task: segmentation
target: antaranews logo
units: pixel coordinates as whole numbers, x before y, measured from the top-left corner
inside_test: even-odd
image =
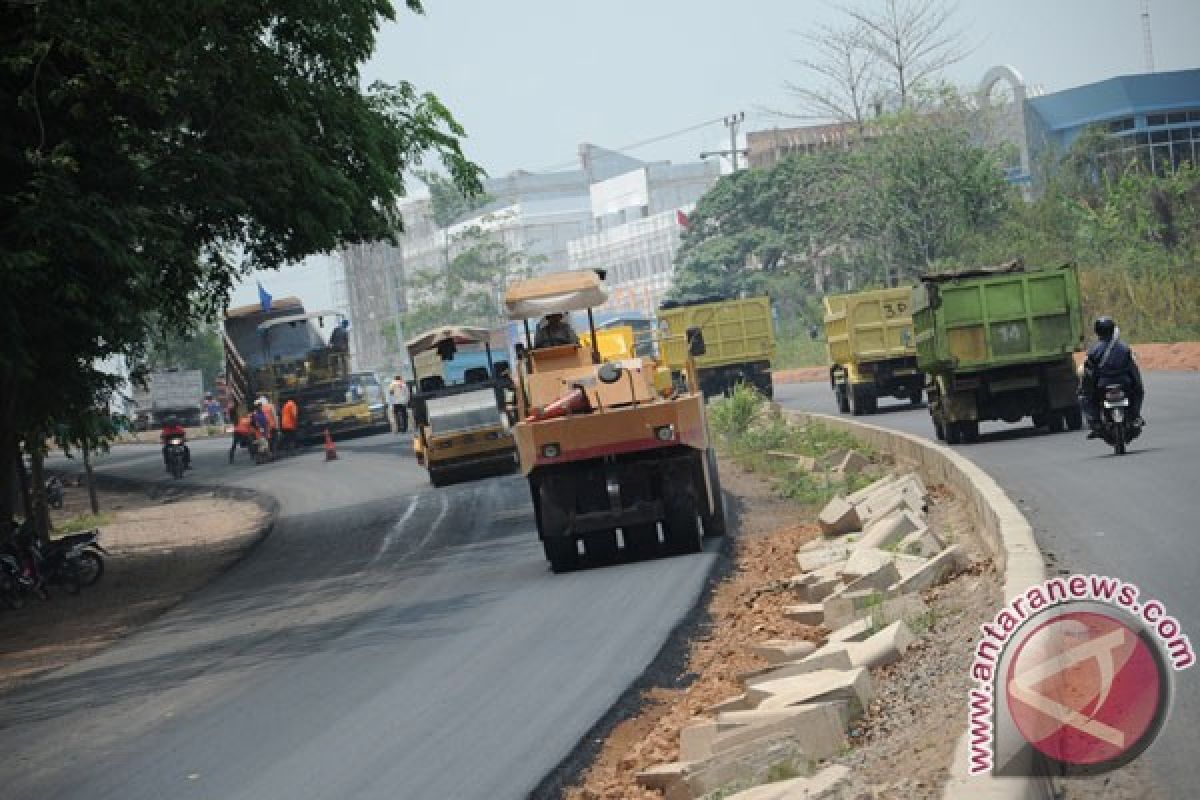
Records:
[[[1191,667],[1196,660],[1189,639],[1159,601],[1138,602],[1142,592],[1134,585],[1108,576],[1076,575],[1049,579],[1016,596],[982,630],[971,669],[976,685],[969,694],[970,774],[1029,775],[1036,754],[1055,762],[1061,775],[1095,774],[1120,767],[1140,755],[1161,731],[1170,705],[1173,673]]]

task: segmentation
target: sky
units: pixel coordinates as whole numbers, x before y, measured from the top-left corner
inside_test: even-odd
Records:
[[[837,4],[815,0],[608,0],[602,3],[561,0],[424,0],[425,16],[398,10],[397,20],[381,28],[376,54],[363,69],[364,82],[410,80],[419,90],[435,92],[467,129],[466,153],[495,177],[517,170],[570,169],[581,142],[619,148],[715,120],[713,124],[628,152],[646,160],[694,161],[701,151],[727,148],[729,134],[719,119],[735,111],[746,112],[744,131],[797,125],[779,113],[796,110],[783,84],[805,78],[794,59],[805,57],[799,32],[845,19]],[[973,89],[990,66],[1006,63],[1048,92],[1145,70],[1140,0],[960,0],[954,18],[970,54],[945,72],[948,81]],[[1200,0],[1149,0],[1155,69],[1162,71],[1200,67]],[[311,307],[331,305],[330,257],[317,257],[302,266],[252,278],[235,292],[234,304],[257,300],[256,278],[275,295],[298,294]],[[863,0],[855,6],[869,8],[874,0]]]

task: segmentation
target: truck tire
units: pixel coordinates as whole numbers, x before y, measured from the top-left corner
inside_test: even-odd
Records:
[[[873,387],[861,384],[850,386],[850,397],[851,413],[856,416],[875,413],[877,409],[877,400]]]
[[[1068,430],[1073,432],[1081,430],[1083,426],[1083,415],[1080,408],[1069,409],[1065,413],[1066,424]]]
[[[933,421],[933,425],[936,439],[940,441],[946,441],[946,433],[945,428],[942,423],[935,418]]]
[[[575,539],[567,537],[559,537],[543,540],[543,545],[546,558],[550,565],[551,570],[555,573],[562,573],[574,570],[578,564],[578,554]]]
[[[705,460],[712,489],[714,504],[714,511],[702,515],[704,537],[721,537],[726,535],[727,527],[723,495],[720,482],[715,452],[712,448],[707,448],[705,456]],[[698,487],[703,487],[703,475],[699,475],[698,480]]]
[[[610,564],[617,561],[619,553],[615,530],[592,532],[583,537],[585,556],[589,561],[595,564]]]
[[[950,422],[945,424],[944,431],[946,443],[952,446],[963,444],[964,438],[963,431],[958,422]]]
[[[851,409],[846,384],[834,387],[835,397],[839,413],[849,413]]]
[[[672,491],[663,498],[665,509],[664,532],[666,551],[672,554],[688,554],[698,552],[702,549],[702,532],[698,510],[697,494],[695,484],[685,479],[672,487]]]
[[[1068,425],[1065,413],[1061,412],[1052,412],[1048,415],[1047,426],[1051,433],[1061,433],[1067,431]]]

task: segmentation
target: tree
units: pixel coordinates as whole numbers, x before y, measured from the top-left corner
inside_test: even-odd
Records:
[[[196,314],[212,318],[225,306],[233,283],[249,268],[276,268],[347,243],[393,238],[400,224],[394,200],[405,193],[403,172],[433,153],[463,193],[479,192],[481,171],[461,151],[462,128],[438,98],[403,82],[360,89],[360,66],[371,54],[380,22],[395,17],[389,0],[312,0],[300,5],[281,0],[208,2],[114,0],[101,6],[81,0],[5,4],[0,32],[0,111],[0,263],[5,291],[0,298],[0,463],[14,463],[18,440],[35,441],[58,420],[83,412],[102,384],[91,364],[113,353],[142,356],[152,323],[174,331],[186,330]],[[0,470],[0,519],[11,512],[11,470]],[[421,12],[418,0],[406,0],[409,10]]]
[[[418,272],[410,276],[410,288],[415,296],[405,317],[405,327],[413,336],[438,325],[472,325],[494,328],[503,323],[500,305],[502,293],[508,280],[527,276],[534,260],[519,251],[512,250],[495,234],[474,226],[455,237],[450,244],[455,254],[445,268]]]
[[[151,371],[172,368],[202,370],[203,384],[208,389],[214,388],[216,376],[224,371],[224,353],[222,341],[215,327],[207,323],[202,323],[194,330],[183,334],[165,331],[153,341],[145,366]]]
[[[845,12],[862,27],[865,46],[882,65],[901,109],[910,107],[917,91],[928,86],[945,68],[964,59],[968,52],[961,46],[962,32],[951,27],[955,7],[936,0],[882,0],[882,4],[859,9],[846,7]]]
[[[855,124],[860,135],[864,134],[867,121],[879,99],[878,74],[878,60],[869,44],[868,29],[859,22],[852,26],[839,27],[827,25],[800,34],[808,51],[814,55],[794,61],[810,75],[811,81],[798,83],[789,82],[784,85],[799,102],[803,117]]]
[[[482,192],[471,194],[464,193],[453,181],[438,173],[430,171],[422,171],[416,174],[426,185],[430,192],[433,219],[438,226],[445,229],[467,214],[489,203],[493,198]]]

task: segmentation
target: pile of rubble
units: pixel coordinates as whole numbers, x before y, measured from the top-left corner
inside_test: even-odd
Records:
[[[801,547],[795,556],[801,572],[789,582],[801,603],[784,608],[787,618],[831,631],[821,646],[802,640],[767,640],[752,647],[769,665],[738,677],[745,691],[707,710],[713,717],[698,720],[681,731],[679,760],[644,770],[636,776],[641,787],[662,791],[667,800],[690,800],[716,794],[730,800],[810,800],[835,794],[848,769],[839,765],[817,767],[844,752],[847,728],[862,716],[875,696],[869,670],[898,661],[916,637],[909,624],[929,612],[920,592],[940,583],[969,566],[969,556],[961,544],[947,544],[927,525],[928,492],[918,476],[913,473],[886,477],[855,493],[832,500],[819,515],[822,537]]]

